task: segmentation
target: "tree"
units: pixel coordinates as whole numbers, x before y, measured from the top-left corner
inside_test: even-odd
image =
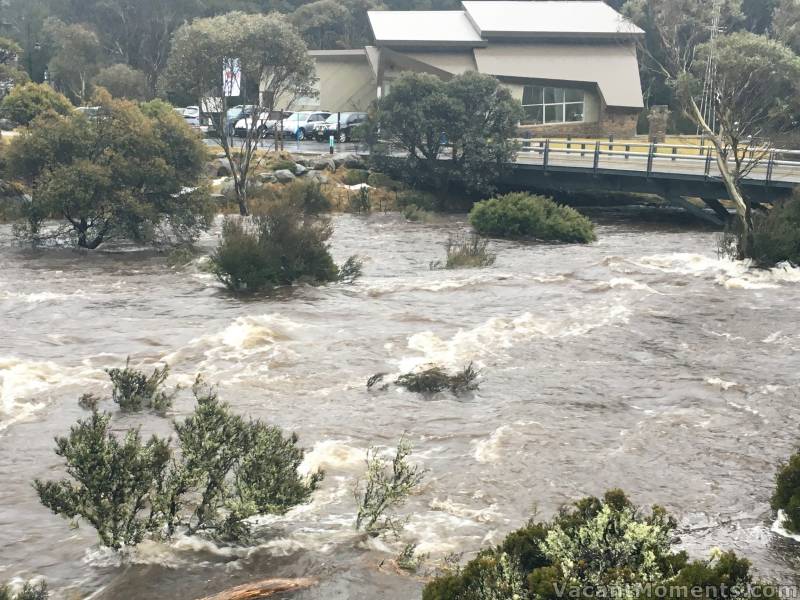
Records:
[[[114,97],[135,100],[146,100],[150,95],[147,77],[144,72],[134,69],[123,63],[119,63],[102,68],[93,79],[93,85],[103,87]]]
[[[775,37],[791,48],[796,54],[800,54],[800,0],[778,0],[774,14],[772,27]]]
[[[23,84],[29,82],[29,77],[24,71],[19,68],[19,57],[22,51],[21,47],[17,43],[10,39],[0,37],[0,97],[4,96],[17,85]]]
[[[643,46],[649,66],[660,71],[675,88],[682,108],[686,116],[697,125],[714,147],[717,166],[730,198],[736,206],[741,236],[737,254],[739,258],[753,258],[753,224],[752,205],[742,190],[741,180],[748,175],[770,151],[772,140],[786,130],[796,126],[791,117],[795,112],[790,103],[796,98],[800,76],[800,58],[780,42],[747,32],[732,33],[718,37],[713,43],[707,39],[713,4],[697,0],[634,0],[627,5],[638,24],[649,28],[658,41],[658,52]],[[712,54],[715,67],[710,81],[714,93],[710,105],[715,120],[710,122],[701,107],[708,57]]]
[[[315,49],[357,48],[368,44],[371,39],[371,31],[366,11],[383,8],[382,4],[374,0],[318,0],[301,6],[291,14],[290,18],[301,33],[309,47]]]
[[[468,72],[445,81],[431,74],[405,73],[393,83],[391,90],[380,102],[377,120],[383,135],[399,145],[407,154],[406,172],[412,174],[420,184],[445,189],[453,182],[470,192],[483,193],[491,192],[497,179],[506,165],[513,160],[516,148],[513,140],[522,111],[520,103],[493,77],[472,72]]]
[[[95,99],[101,105],[99,114],[91,119],[74,112],[66,116],[44,114],[26,131],[13,141],[8,151],[10,174],[33,188],[32,200],[28,208],[26,235],[35,242],[46,240],[73,241],[81,248],[94,249],[112,239],[124,239],[148,243],[170,243],[193,240],[202,229],[210,225],[210,203],[204,190],[197,187],[205,164],[206,150],[200,139],[166,103],[155,102],[140,108],[128,101],[111,99],[107,93]],[[57,218],[63,223],[54,228],[43,225],[47,218]]]
[[[37,117],[50,111],[62,115],[70,114],[74,108],[68,99],[45,84],[29,83],[13,88],[10,93],[3,98],[0,109],[4,117],[20,125],[28,125]]]
[[[321,471],[305,477],[297,473],[304,456],[295,434],[285,436],[279,428],[236,415],[198,378],[193,390],[197,403],[194,412],[182,422],[174,423],[178,446],[154,435],[144,443],[137,429],[128,430],[121,438],[113,433],[110,416],[93,410],[91,416],[76,423],[66,437],[56,438],[56,454],[66,462],[67,478],[55,481],[36,480],[34,484],[41,502],[55,513],[70,519],[83,519],[95,528],[103,545],[114,549],[137,544],[147,537],[170,538],[179,528],[191,534],[203,532],[219,538],[242,540],[249,532],[248,518],[258,514],[283,514],[294,506],[308,502],[322,477]]]
[[[307,48],[297,30],[283,17],[277,14],[263,15],[251,15],[236,12],[221,16],[197,20],[180,28],[175,34],[167,69],[167,82],[181,91],[215,102],[212,113],[224,152],[231,169],[241,215],[248,214],[247,196],[249,175],[259,162],[257,152],[261,135],[261,118],[252,118],[241,146],[234,148],[226,133],[226,115],[233,90],[230,83],[223,82],[223,70],[233,71],[238,65],[244,82],[239,103],[254,105],[254,114],[266,118],[278,107],[276,102],[281,102],[281,109],[289,108],[296,98],[313,94],[314,66],[307,52]],[[247,82],[258,82],[258,89],[249,92]]]
[[[91,80],[98,71],[102,58],[101,46],[96,34],[81,24],[68,25],[56,19],[50,19],[45,23],[44,32],[52,39],[55,50],[48,66],[53,84],[77,103],[82,105],[87,102],[91,94]]]

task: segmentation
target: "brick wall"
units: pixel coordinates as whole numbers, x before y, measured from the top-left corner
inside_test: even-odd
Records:
[[[635,109],[608,107],[604,105],[600,112],[600,119],[595,122],[564,123],[548,125],[521,125],[519,129],[521,137],[607,137],[611,135],[617,138],[629,138],[635,136],[637,132],[637,123],[641,109]]]

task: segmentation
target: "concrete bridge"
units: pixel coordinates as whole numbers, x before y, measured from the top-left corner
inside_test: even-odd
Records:
[[[714,148],[706,145],[666,144],[541,138],[519,140],[520,148],[514,165],[502,182],[503,187],[546,191],[577,192],[633,193],[658,195],[673,205],[680,207],[716,224],[722,224],[729,216],[729,212],[719,201],[727,198],[727,191],[720,177]],[[794,186],[800,185],[800,150],[758,149],[747,152],[744,157],[747,173],[742,182],[743,190],[751,201],[761,203],[789,197]],[[712,211],[705,210],[686,198],[700,198]]]

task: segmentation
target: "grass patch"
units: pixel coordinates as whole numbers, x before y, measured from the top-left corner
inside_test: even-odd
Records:
[[[469,214],[470,223],[479,234],[483,235],[508,238],[526,238],[547,241],[588,243],[596,240],[594,225],[589,219],[570,207],[558,204],[551,199],[543,196],[517,192],[476,203]]]
[[[446,262],[436,261],[430,264],[430,269],[439,269],[478,268],[493,265],[497,255],[488,251],[488,241],[475,234],[467,235],[450,236],[446,244]]]

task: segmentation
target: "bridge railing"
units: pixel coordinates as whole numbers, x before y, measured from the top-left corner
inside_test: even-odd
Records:
[[[599,171],[604,158],[621,158],[625,160],[638,160],[647,176],[659,171],[659,166],[665,163],[686,165],[692,173],[702,172],[706,178],[719,174],[716,160],[718,151],[711,145],[671,144],[661,144],[625,141],[576,140],[567,138],[528,138],[517,140],[519,144],[518,157],[539,157],[545,170],[553,164],[553,159],[561,157],[582,159],[585,165],[576,165]],[[763,168],[763,181],[768,185],[773,179],[776,167],[789,167],[800,171],[800,150],[773,148],[764,146],[745,150],[740,155],[749,174],[757,168]],[[678,170],[680,166],[674,166],[670,171]],[[728,162],[732,164],[734,160],[728,156]]]

